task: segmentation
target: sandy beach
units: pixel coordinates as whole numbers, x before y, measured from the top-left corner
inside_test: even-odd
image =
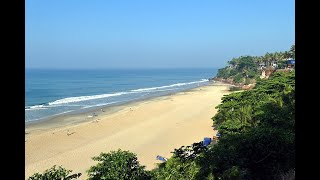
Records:
[[[56,119],[39,123],[26,125],[25,146],[25,168],[26,178],[34,173],[43,171],[55,165],[61,165],[67,169],[71,169],[75,173],[81,172],[83,174],[79,179],[86,179],[86,170],[91,166],[97,163],[90,158],[98,155],[102,152],[107,152],[118,149],[127,150],[136,153],[141,164],[146,166],[147,169],[152,169],[161,161],[156,160],[156,156],[159,155],[169,158],[173,150],[184,145],[189,145],[195,142],[202,141],[204,137],[212,137],[216,132],[213,130],[211,117],[217,112],[215,108],[221,101],[222,96],[229,93],[228,89],[229,85],[216,83],[171,95],[164,96],[131,103],[111,108],[105,108],[101,111],[100,109],[96,111],[97,116],[92,117],[88,117],[88,113],[65,116],[61,116]]]

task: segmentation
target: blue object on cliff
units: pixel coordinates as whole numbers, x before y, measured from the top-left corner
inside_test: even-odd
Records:
[[[211,138],[205,137],[203,143],[204,146],[208,146],[211,142]]]
[[[163,162],[167,161],[167,159],[161,156],[157,155],[156,159],[161,161],[165,161]]]
[[[222,135],[219,133],[217,133],[216,136],[219,137]]]
[[[287,64],[290,65],[295,65],[295,59],[289,59],[291,60],[287,60]]]

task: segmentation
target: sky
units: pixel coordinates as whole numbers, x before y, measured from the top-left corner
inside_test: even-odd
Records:
[[[189,0],[26,0],[25,29],[25,60],[26,68],[82,69],[110,68],[223,68],[230,59],[243,55],[251,55],[258,56],[263,55],[267,52],[283,51],[288,50],[295,41],[295,0],[267,0]]]

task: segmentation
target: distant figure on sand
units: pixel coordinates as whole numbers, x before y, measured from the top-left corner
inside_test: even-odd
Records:
[[[75,133],[76,132],[72,132],[70,133],[68,129],[67,131],[67,135],[69,136]]]
[[[94,123],[98,123],[100,119],[96,119],[98,120],[91,121]]]

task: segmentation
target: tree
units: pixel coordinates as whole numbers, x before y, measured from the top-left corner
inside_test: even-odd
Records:
[[[174,150],[173,155],[169,160],[163,163],[159,164],[158,168],[157,168],[153,170],[155,179],[161,179],[169,180],[173,179],[182,180],[189,179],[187,180],[200,179],[205,179],[199,173],[201,165],[197,164],[197,159],[201,156],[207,151],[207,147],[203,145],[202,141],[198,143],[194,143],[190,146],[183,146],[179,148]]]
[[[270,65],[271,58],[271,54],[267,52],[264,56],[264,61],[267,67],[268,66]]]
[[[292,45],[289,52],[290,54],[290,58],[295,58],[295,45]]]
[[[216,177],[224,179],[229,179],[233,178],[240,179],[277,179],[282,175],[294,171],[295,165],[295,77],[294,72],[287,73],[285,72],[273,73],[268,80],[259,80],[254,89],[247,91],[236,93],[223,97],[222,102],[218,107],[218,112],[213,119],[221,135],[219,142],[205,153],[201,162],[201,167],[206,166],[206,173],[211,172],[207,169],[211,169],[212,174]]]
[[[42,173],[44,174],[36,173],[34,174],[27,179],[30,180],[69,180],[76,179],[81,176],[81,173],[71,174],[71,175],[69,174],[73,171],[72,170],[68,170],[60,166],[57,168],[56,169],[56,165],[55,165],[49,169],[46,170]]]
[[[288,59],[292,57],[291,56],[290,52],[286,51],[283,53],[283,55],[284,59]]]
[[[123,151],[119,149],[118,151],[112,151],[109,153],[101,153],[99,156],[91,158],[94,160],[100,162],[96,165],[91,167],[88,171],[89,180],[98,180],[103,179],[108,180],[112,180],[135,179],[151,179],[151,175],[149,171],[145,171],[145,166],[140,165],[135,154],[128,151]]]

